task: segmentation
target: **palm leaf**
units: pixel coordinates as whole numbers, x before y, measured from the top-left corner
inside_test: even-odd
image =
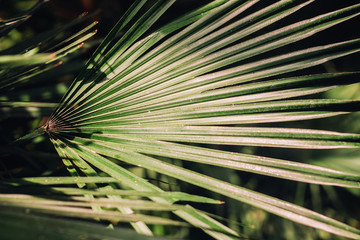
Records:
[[[97,32],[92,30],[98,22],[93,22],[76,33],[72,35],[61,33],[89,18],[86,14],[82,15],[65,25],[39,34],[0,51],[0,111],[3,119],[14,117],[18,118],[25,117],[38,117],[49,116],[53,110],[55,103],[38,103],[35,101],[43,101],[45,97],[54,101],[54,95],[61,97],[64,93],[64,84],[57,84],[53,81],[48,81],[55,75],[57,77],[62,74],[70,73],[76,71],[80,65],[73,63],[72,68],[67,64],[75,55],[86,40],[92,37]],[[0,22],[0,37],[29,18],[33,12],[34,12],[47,1],[40,1],[31,8],[25,12],[23,16],[3,21]],[[60,65],[65,65],[66,70],[62,69],[58,69]],[[53,88],[52,92],[48,87]],[[42,90],[39,86],[43,86]]]
[[[351,188],[359,188],[360,175],[303,163],[216,149],[218,145],[316,149],[359,148],[360,135],[321,130],[243,125],[294,121],[335,116],[359,110],[359,101],[351,100],[322,99],[308,96],[335,88],[340,85],[358,83],[359,72],[313,74],[303,74],[301,71],[360,51],[359,39],[350,40],[283,52],[284,48],[359,15],[360,4],[351,6],[264,32],[313,2],[284,0],[269,4],[259,10],[254,9],[260,1],[215,1],[175,20],[156,30],[154,24],[175,1],[158,1],[139,17],[144,1],[136,1],[96,51],[74,82],[49,120],[38,132],[46,132],[72,175],[78,177],[84,174],[89,177],[99,177],[101,173],[118,180],[122,184],[107,186],[117,192],[119,187],[128,188],[141,192],[152,192],[146,197],[158,204],[173,204],[176,200],[175,196],[165,194],[163,190],[123,167],[123,163],[129,164],[172,177],[251,205],[299,223],[342,236],[355,239],[360,237],[360,230],[300,206],[241,187],[183,167],[163,159],[168,158],[217,166],[303,182]],[[233,239],[240,235],[206,214],[189,206],[171,210],[177,215],[217,239]],[[138,232],[149,233],[145,224],[133,225]],[[119,40],[115,40],[116,33],[128,29]],[[102,209],[100,214],[105,214],[106,210]],[[125,211],[132,211],[131,206]]]
[[[106,239],[119,239],[120,236],[125,239],[129,239],[133,238],[140,239],[153,239],[146,236],[142,236],[133,231],[126,229],[117,228],[110,231],[102,224],[98,223],[93,223],[75,220],[47,217],[49,216],[41,216],[31,213],[24,214],[24,212],[5,209],[1,209],[0,218],[1,223],[0,228],[2,232],[2,237],[5,239],[35,239],[39,237],[43,237],[51,239],[78,239],[79,236],[88,237],[99,239],[106,237]],[[44,224],[48,227],[43,228]]]

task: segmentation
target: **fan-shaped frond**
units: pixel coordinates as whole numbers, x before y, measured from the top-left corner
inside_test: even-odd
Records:
[[[256,9],[260,1],[216,1],[183,16],[159,28],[155,23],[174,2],[170,0],[156,1],[154,5],[142,13],[145,1],[136,1],[103,42],[63,98],[59,106],[39,132],[46,132],[72,175],[79,176],[99,177],[103,173],[120,181],[123,186],[141,192],[152,192],[147,197],[156,203],[145,203],[154,206],[167,205],[177,215],[193,225],[202,228],[209,234],[218,239],[233,239],[236,233],[218,221],[191,207],[178,207],[172,204],[177,198],[123,167],[122,163],[138,166],[209,190],[257,207],[299,223],[349,238],[360,238],[360,230],[300,206],[229,183],[164,160],[164,157],[244,171],[302,182],[354,188],[359,188],[360,175],[297,162],[216,149],[218,145],[316,149],[359,148],[360,135],[318,130],[261,126],[265,123],[284,122],[329,117],[359,110],[359,101],[324,99],[308,96],[329,90],[341,85],[359,82],[359,72],[312,74],[303,74],[302,70],[317,66],[328,61],[360,52],[360,40],[356,39],[293,50],[295,43],[359,15],[360,4],[351,6],[290,24],[283,24],[289,16],[315,2],[284,0],[266,4],[264,8]],[[144,218],[133,224],[139,232],[148,233]],[[119,31],[125,31],[120,40],[113,40]],[[131,204],[119,211],[131,211],[135,206]],[[119,186],[108,185],[115,192]]]

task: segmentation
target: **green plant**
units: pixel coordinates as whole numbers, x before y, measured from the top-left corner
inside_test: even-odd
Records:
[[[336,170],[300,162],[290,161],[239,152],[239,146],[248,146],[305,149],[324,149],[359,148],[360,134],[274,126],[270,124],[331,117],[359,110],[359,101],[312,98],[307,97],[341,86],[359,82],[359,72],[323,73],[305,74],[304,70],[360,51],[358,39],[289,51],[286,47],[359,15],[360,4],[354,5],[277,28],[272,28],[313,2],[284,0],[269,4],[259,9],[255,8],[260,1],[214,1],[158,28],[155,23],[175,1],[157,1],[144,12],[145,1],[139,0],[134,3],[104,40],[70,87],[57,108],[44,125],[23,140],[39,134],[47,134],[72,177],[41,177],[7,180],[7,184],[20,185],[15,191],[24,191],[23,185],[32,183],[41,185],[30,189],[31,195],[0,195],[2,205],[30,209],[34,212],[57,214],[64,216],[130,222],[138,233],[153,235],[147,223],[180,226],[191,225],[202,229],[209,235],[217,239],[236,239],[245,237],[231,229],[211,215],[190,205],[173,204],[179,200],[218,204],[223,202],[208,198],[176,192],[166,191],[146,180],[144,176],[128,169],[127,164],[150,175],[154,172],[168,176],[167,180],[185,182],[251,205],[301,224],[341,236],[355,239],[360,237],[358,229],[297,205],[212,177],[210,173],[197,171],[192,166],[207,165],[259,174],[306,183],[359,189],[360,174]],[[156,216],[137,214],[135,210],[169,211],[178,216],[177,220],[172,220],[167,213]],[[30,196],[50,191],[55,200]],[[76,184],[79,188],[43,186],[43,184]],[[126,200],[125,195],[145,197],[149,200]],[[181,161],[199,164],[191,165]],[[123,31],[121,38],[116,37]],[[262,29],[271,29],[264,33]]]
[[[28,10],[20,14],[20,16],[6,20],[0,21],[0,37],[2,37],[0,47],[0,109],[3,119],[7,117],[18,116],[23,117],[30,116],[35,117],[48,116],[57,104],[44,101],[55,100],[60,94],[60,98],[65,92],[67,87],[64,83],[56,83],[52,78],[75,72],[79,70],[79,66],[84,64],[74,60],[79,55],[78,51],[85,41],[93,36],[97,31],[90,30],[98,23],[94,22],[70,36],[67,31],[89,18],[84,14],[67,24],[36,35],[18,42],[7,38],[7,35],[26,22],[40,8],[48,1],[40,1]]]

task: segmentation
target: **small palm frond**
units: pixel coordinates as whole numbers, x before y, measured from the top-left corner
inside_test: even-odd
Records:
[[[29,9],[18,16],[10,19],[0,21],[0,36],[4,36],[5,35],[15,28],[22,24],[23,23],[35,13],[46,1],[47,0],[40,0],[33,6]]]
[[[0,228],[2,235],[2,239],[37,239],[41,238],[59,240],[87,238],[91,239],[103,239],[105,238],[111,240],[119,239],[119,235],[124,239],[130,239],[147,240],[154,239],[147,236],[143,236],[124,228],[108,229],[102,225],[88,222],[69,219],[56,218],[43,215],[41,216],[33,212],[24,212],[15,210],[12,208],[1,208],[0,217]]]
[[[317,66],[331,60],[360,52],[360,38],[301,49],[282,51],[288,46],[359,15],[360,4],[351,6],[280,27],[272,27],[298,11],[314,2],[282,0],[257,9],[258,1],[217,0],[189,13],[155,30],[155,23],[174,2],[170,0],[158,1],[144,13],[140,14],[146,1],[140,0],[135,2],[109,34],[74,82],[49,120],[39,131],[47,133],[71,174],[77,176],[99,177],[104,174],[120,181],[123,187],[142,192],[151,192],[148,198],[156,203],[168,205],[174,203],[176,197],[163,195],[168,193],[122,166],[123,163],[141,167],[198,186],[259,208],[299,223],[349,238],[360,238],[360,230],[300,206],[223,181],[163,159],[174,159],[226,168],[308,183],[353,188],[359,188],[360,175],[297,162],[217,149],[218,145],[314,149],[360,148],[360,135],[319,130],[262,126],[260,124],[285,122],[330,117],[359,110],[359,101],[309,98],[312,94],[321,93],[341,85],[351,84],[359,81],[360,72],[302,74],[302,70]],[[171,211],[178,216],[194,226],[201,228],[216,239],[233,239],[236,233],[218,221],[188,205]],[[148,234],[144,221],[131,223],[137,231]],[[114,40],[118,32],[125,32],[119,40]],[[118,191],[119,185],[108,185],[114,191]],[[119,211],[130,211],[135,206],[128,206]]]
[[[59,95],[60,97],[66,92],[66,87],[64,83],[57,83],[51,80],[56,76],[73,72],[78,70],[83,65],[75,62],[68,64],[76,55],[76,54],[85,41],[92,37],[96,33],[93,29],[97,22],[93,22],[76,33],[69,35],[66,31],[89,19],[88,14],[83,14],[66,25],[57,27],[29,38],[21,42],[9,44],[0,44],[0,111],[3,119],[11,117],[34,117],[49,116],[54,109],[54,103],[40,103],[37,101],[53,100],[53,95]],[[12,19],[0,21],[0,37],[5,38],[7,33],[11,30],[17,27],[31,17],[34,12],[47,2],[42,0],[20,16]]]

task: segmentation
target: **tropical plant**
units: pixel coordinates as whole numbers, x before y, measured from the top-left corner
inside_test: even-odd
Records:
[[[0,48],[0,89],[1,111],[3,117],[22,116],[31,116],[33,117],[48,116],[56,105],[56,103],[48,103],[43,100],[53,100],[58,95],[62,96],[65,92],[67,88],[64,83],[57,83],[50,80],[55,76],[61,76],[78,70],[80,63],[72,61],[71,65],[67,64],[78,55],[78,49],[82,46],[85,41],[94,35],[96,31],[91,30],[98,22],[94,22],[71,36],[66,32],[73,27],[84,21],[89,17],[84,14],[67,24],[47,31],[39,34],[29,39],[25,39],[15,44],[11,41],[5,39],[7,34],[18,27],[32,17],[32,15],[48,1],[41,0],[30,9],[24,12],[17,17],[6,20],[0,22],[0,37],[2,37]]]
[[[187,202],[222,204],[214,195],[210,198],[174,191],[167,191],[159,187],[160,181],[153,183],[148,180],[149,176],[165,176],[166,181],[173,182],[186,189],[184,182],[250,205],[298,223],[344,237],[356,239],[360,237],[360,230],[339,221],[297,205],[244,187],[223,176],[213,177],[211,172],[201,170],[203,166],[247,172],[311,184],[359,189],[360,175],[356,172],[328,168],[291,160],[285,160],[243,152],[241,146],[305,149],[359,149],[360,134],[299,128],[280,123],[337,116],[359,110],[359,101],[320,98],[322,93],[340,86],[359,82],[359,72],[320,73],[313,67],[360,51],[359,39],[293,49],[297,47],[296,43],[359,15],[360,4],[356,4],[304,20],[291,22],[292,16],[317,3],[313,0],[307,1],[284,0],[273,2],[257,1],[215,0],[160,27],[156,23],[175,1],[171,0],[156,1],[150,8],[145,0],[137,0],[128,10],[103,41],[72,84],[56,109],[43,126],[20,140],[26,140],[38,135],[47,134],[71,176],[22,178],[4,180],[4,190],[16,193],[0,195],[0,204],[15,209],[25,208],[37,213],[110,221],[113,225],[118,222],[130,222],[137,232],[151,236],[156,230],[147,224],[193,227],[199,228],[215,239],[237,239],[247,237],[230,228],[219,218]],[[4,211],[1,216],[27,222],[18,212]],[[94,225],[83,225],[76,231],[67,231],[70,237],[80,233],[79,229],[90,229]],[[46,227],[49,216],[33,215]],[[65,222],[49,220],[49,224],[59,224],[66,230]],[[108,229],[110,239],[115,238],[113,231]],[[174,204],[185,200],[188,204]],[[77,184],[78,189],[68,185]],[[218,170],[227,174],[231,171]],[[131,201],[125,196],[132,196]]]

